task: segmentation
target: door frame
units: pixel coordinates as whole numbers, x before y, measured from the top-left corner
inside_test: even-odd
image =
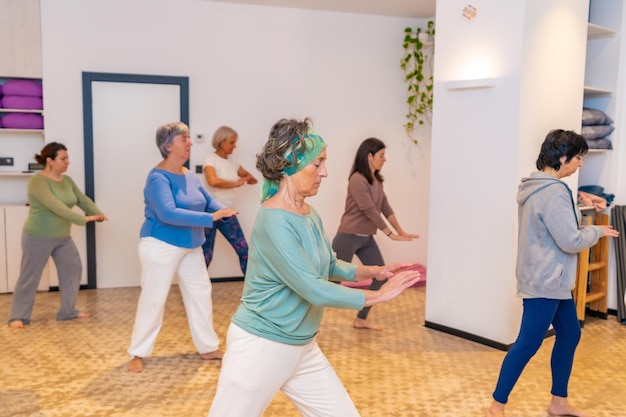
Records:
[[[155,84],[178,85],[180,89],[180,121],[189,125],[189,76],[170,76],[134,74],[89,72],[82,72],[83,109],[85,189],[85,194],[96,202],[94,179],[94,165],[93,99],[92,82],[134,83]],[[87,286],[90,290],[97,288],[96,256],[96,228],[94,222],[88,222],[86,226]]]

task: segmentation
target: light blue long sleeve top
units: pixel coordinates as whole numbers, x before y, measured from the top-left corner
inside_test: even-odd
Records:
[[[144,189],[145,219],[140,231],[140,237],[153,237],[175,246],[187,248],[195,248],[201,246],[205,239],[204,228],[213,226],[213,212],[226,207],[222,203],[211,197],[201,184],[196,175],[187,170],[186,174],[176,174],[156,168],[153,168],[148,175]]]
[[[324,307],[346,308],[360,310],[365,304],[365,292],[329,282],[329,277],[340,280],[354,281],[356,266],[336,258],[317,212],[311,206],[309,215],[300,215],[280,209],[260,208],[252,231],[247,271],[241,303],[232,320],[234,324],[252,334],[278,342],[294,345],[303,345],[313,340],[317,333],[322,319]]]

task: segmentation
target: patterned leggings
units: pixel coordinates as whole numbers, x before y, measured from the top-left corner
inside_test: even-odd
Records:
[[[231,245],[239,257],[240,267],[245,277],[248,257],[248,246],[239,223],[235,215],[227,218],[223,218],[214,222],[214,227],[210,228],[205,228],[205,235],[206,239],[202,247],[207,268],[212,261],[216,234],[218,229]]]

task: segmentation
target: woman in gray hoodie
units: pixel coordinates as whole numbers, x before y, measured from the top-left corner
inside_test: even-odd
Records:
[[[572,294],[575,283],[578,252],[596,244],[601,236],[615,237],[619,234],[609,226],[592,226],[580,227],[580,213],[575,204],[570,188],[561,179],[575,173],[582,164],[582,158],[589,149],[583,137],[572,131],[554,130],[549,132],[541,148],[536,164],[538,170],[522,180],[517,194],[519,230],[516,273],[518,294],[523,300],[523,312],[519,335],[503,361],[491,406],[485,412],[485,417],[505,417],[504,410],[510,393],[526,365],[539,349],[550,326],[554,327],[555,339],[551,360],[552,376],[552,399],[547,411],[552,416],[570,416],[587,417],[587,414],[568,405],[567,392],[575,352],[581,333]]]

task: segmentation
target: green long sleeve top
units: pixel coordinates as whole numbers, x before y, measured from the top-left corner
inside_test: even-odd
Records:
[[[70,235],[71,224],[83,226],[87,223],[85,216],[71,209],[76,205],[88,215],[102,214],[94,202],[81,191],[70,177],[64,174],[62,181],[55,181],[41,174],[36,174],[29,181],[27,191],[30,208],[28,217],[23,227],[23,231],[37,237],[66,237]]]
[[[241,303],[232,320],[238,326],[250,333],[278,342],[294,345],[303,345],[311,341],[317,334],[325,307],[360,309],[364,306],[365,296],[362,291],[338,285],[329,281],[329,276],[334,279],[354,281],[356,266],[336,258],[317,212],[311,206],[309,214],[304,216],[280,209],[260,208],[252,232],[247,271]]]

